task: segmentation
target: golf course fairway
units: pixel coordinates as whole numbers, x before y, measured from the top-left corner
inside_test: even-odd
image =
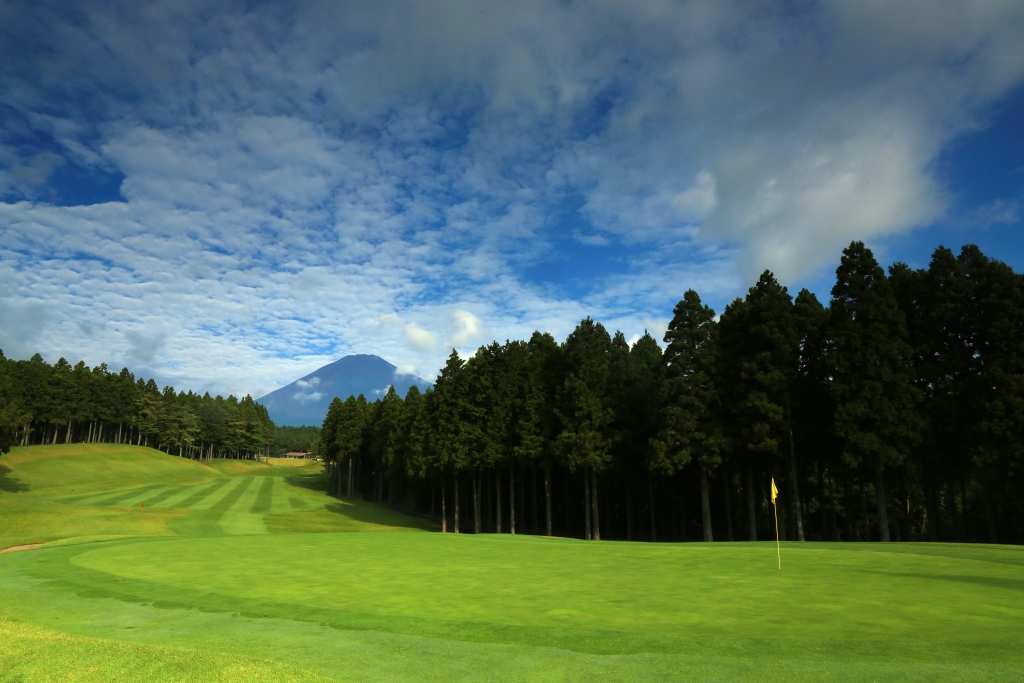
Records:
[[[430,525],[379,506],[333,500],[317,488],[320,476],[312,466],[290,468],[237,461],[194,463],[147,449],[48,446],[17,449],[0,460],[6,467],[0,499],[0,546],[43,542],[37,549],[0,554],[0,681],[405,681],[644,681],[689,680],[754,681],[1024,681],[1024,550],[1018,547],[912,544],[782,544],[783,570],[777,569],[774,543],[668,544],[600,542],[535,537],[430,533]],[[58,471],[77,462],[84,472],[73,484]],[[88,462],[106,471],[88,476]],[[53,516],[66,518],[63,536]]]

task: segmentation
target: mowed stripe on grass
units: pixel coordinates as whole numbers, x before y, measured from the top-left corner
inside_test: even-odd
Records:
[[[266,514],[270,512],[273,503],[274,483],[277,478],[271,477],[264,477],[255,501],[252,506],[251,512],[255,514]]]
[[[73,504],[95,506],[122,506],[121,501],[151,491],[162,488],[167,485],[163,484],[155,484],[149,486],[120,491],[112,493],[108,492],[101,494],[89,496],[75,501]],[[72,502],[65,499],[58,502]]]
[[[266,515],[317,510],[325,507],[319,496],[294,489],[280,476],[249,476],[219,477],[212,481],[190,486],[158,484],[116,492],[63,498],[60,502],[80,506],[103,507],[138,507],[188,510],[193,514],[172,523],[171,528],[179,533],[187,535],[240,535],[269,533],[263,519]]]

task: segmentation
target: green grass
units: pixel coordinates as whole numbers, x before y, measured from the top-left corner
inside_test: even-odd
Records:
[[[0,460],[0,548],[32,543],[88,541],[118,538],[187,535],[209,536],[307,531],[329,532],[423,528],[428,526],[382,507],[358,503],[341,503],[322,492],[322,476],[316,463],[265,463],[241,460],[219,460],[201,463],[168,455],[149,448],[103,444],[75,444],[17,448]]]
[[[205,680],[616,681],[711,680],[734,681],[1024,681],[1024,552],[1022,548],[915,544],[783,544],[783,572],[775,567],[775,544],[642,544],[501,536],[323,532],[416,530],[423,525],[379,506],[338,501],[315,489],[320,475],[309,470],[228,461],[203,470],[201,480],[143,481],[118,489],[106,475],[95,493],[52,486],[0,496],[93,515],[105,511],[123,518],[122,535],[149,537],[55,546],[0,556],[0,680]],[[141,533],[138,519],[151,513],[162,534]]]

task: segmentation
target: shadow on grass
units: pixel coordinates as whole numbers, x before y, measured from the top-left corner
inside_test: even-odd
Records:
[[[936,574],[884,572],[871,572],[869,573],[915,579],[930,579],[1005,589],[1015,591],[1024,592],[1024,579],[979,576]]]
[[[291,486],[319,492],[327,493],[329,483],[327,475],[323,473],[317,473],[313,474],[304,474],[285,477],[285,481]]]
[[[0,464],[0,492],[13,493],[24,492],[30,490],[30,487],[17,479],[9,476],[12,470],[4,465]]]
[[[329,512],[343,516],[359,522],[397,527],[403,527],[421,529],[426,527],[423,520],[391,509],[385,506],[362,502],[346,504],[341,503],[325,505],[325,509]]]

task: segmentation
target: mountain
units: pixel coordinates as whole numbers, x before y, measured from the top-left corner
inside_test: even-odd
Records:
[[[414,375],[399,374],[395,366],[377,356],[361,354],[344,357],[256,400],[266,407],[271,418],[277,425],[321,425],[325,417],[330,403],[336,396],[344,400],[350,396],[362,394],[371,402],[384,395],[389,385],[394,385],[397,394],[404,398],[410,386],[415,384],[423,390],[432,384]]]

